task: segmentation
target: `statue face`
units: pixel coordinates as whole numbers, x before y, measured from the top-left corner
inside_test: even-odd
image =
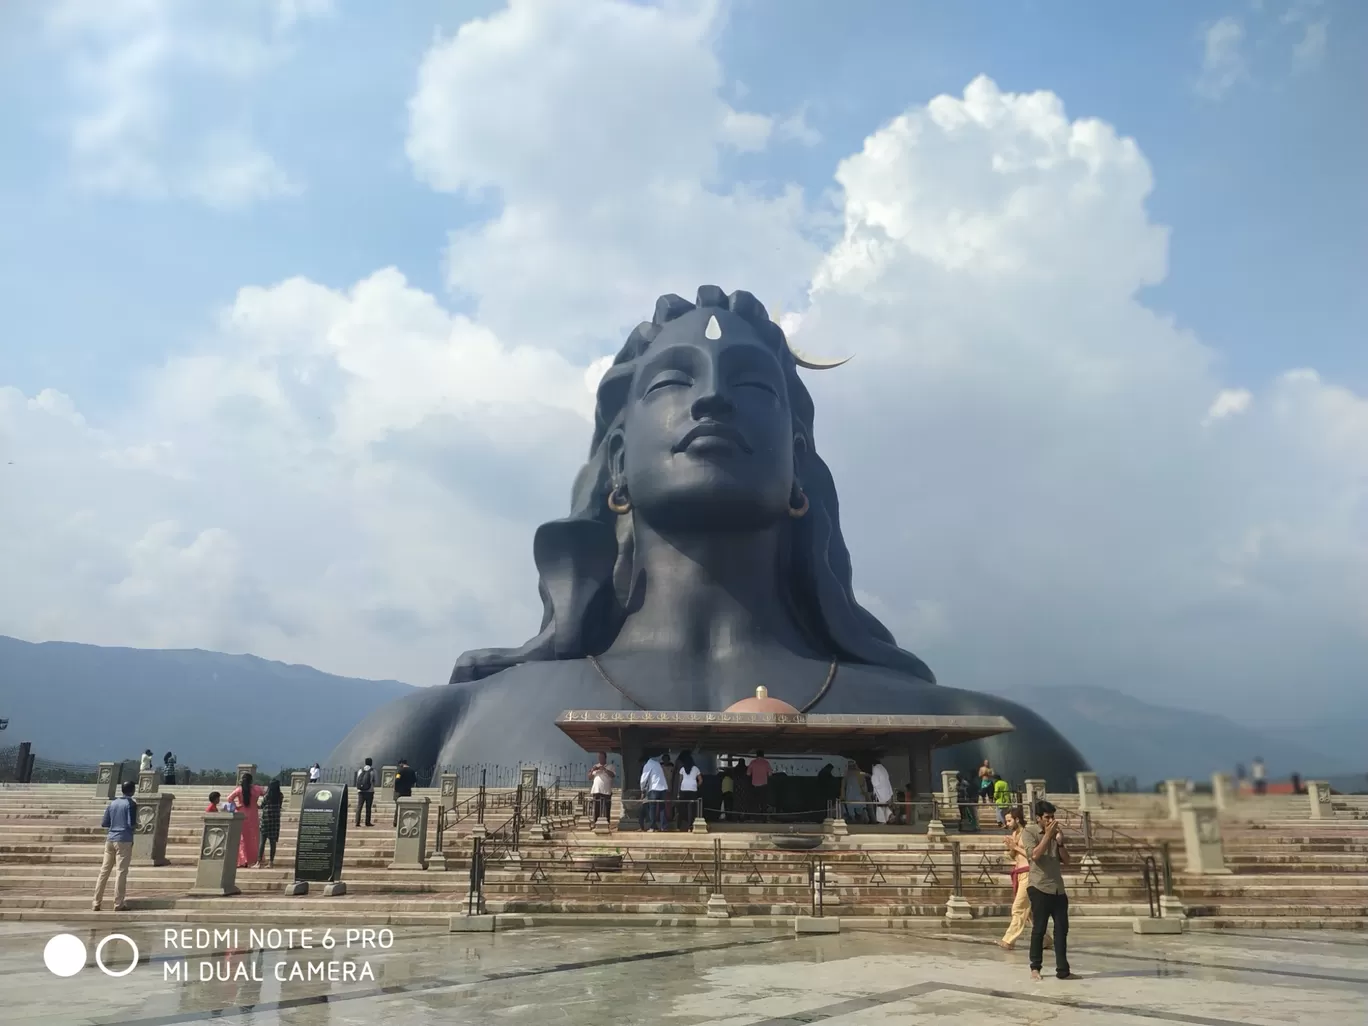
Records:
[[[757,338],[747,321],[725,310],[702,308],[668,323],[654,340],[634,378],[624,420],[624,431],[613,454],[615,474],[625,482],[635,512],[657,528],[693,530],[752,530],[786,519],[794,480],[794,431],[783,370],[776,354]]]

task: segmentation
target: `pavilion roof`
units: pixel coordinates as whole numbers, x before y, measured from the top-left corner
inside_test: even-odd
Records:
[[[773,754],[835,754],[845,750],[894,750],[907,747],[913,740],[929,740],[933,749],[1013,731],[1014,725],[1002,716],[938,716],[720,712],[683,711],[669,712],[595,710],[566,710],[556,720],[556,725],[585,751],[620,751],[627,735],[655,746],[727,753],[760,749]]]

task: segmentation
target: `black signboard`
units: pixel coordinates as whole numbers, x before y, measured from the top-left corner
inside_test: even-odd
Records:
[[[340,880],[348,814],[348,788],[342,785],[319,783],[308,783],[301,808],[295,859],[295,879],[302,881],[318,881],[330,882]]]

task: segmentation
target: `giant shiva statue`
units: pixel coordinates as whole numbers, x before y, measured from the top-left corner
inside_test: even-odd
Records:
[[[706,286],[693,304],[673,294],[658,299],[653,319],[636,327],[598,387],[594,431],[588,461],[575,479],[570,516],[541,525],[532,543],[544,609],[541,631],[521,648],[472,650],[459,657],[448,685],[419,689],[368,716],[332,753],[330,765],[356,765],[369,756],[380,766],[405,756],[414,766],[532,761],[569,764],[585,757],[553,722],[566,709],[721,710],[754,693],[758,684],[804,712],[1006,716],[1015,731],[937,752],[937,763],[969,771],[986,757],[1017,787],[1028,776],[1067,786],[1086,764],[1075,748],[1035,712],[994,696],[940,686],[924,661],[897,646],[890,632],[854,598],[849,555],[840,530],[835,484],[816,447],[813,402],[797,371],[835,366],[798,356],[754,295]]]

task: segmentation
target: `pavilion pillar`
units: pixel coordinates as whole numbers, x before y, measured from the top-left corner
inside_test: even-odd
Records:
[[[932,750],[929,738],[919,735],[912,740],[908,753],[909,769],[909,791],[912,804],[912,825],[940,820],[939,811],[935,804],[935,786],[932,776]]]
[[[640,777],[645,760],[643,739],[638,731],[628,729],[623,732],[621,745],[622,775],[619,791],[621,808],[620,817],[618,826],[619,830],[631,827],[639,823],[639,804],[633,801],[629,806],[629,793],[637,795],[640,799]]]

